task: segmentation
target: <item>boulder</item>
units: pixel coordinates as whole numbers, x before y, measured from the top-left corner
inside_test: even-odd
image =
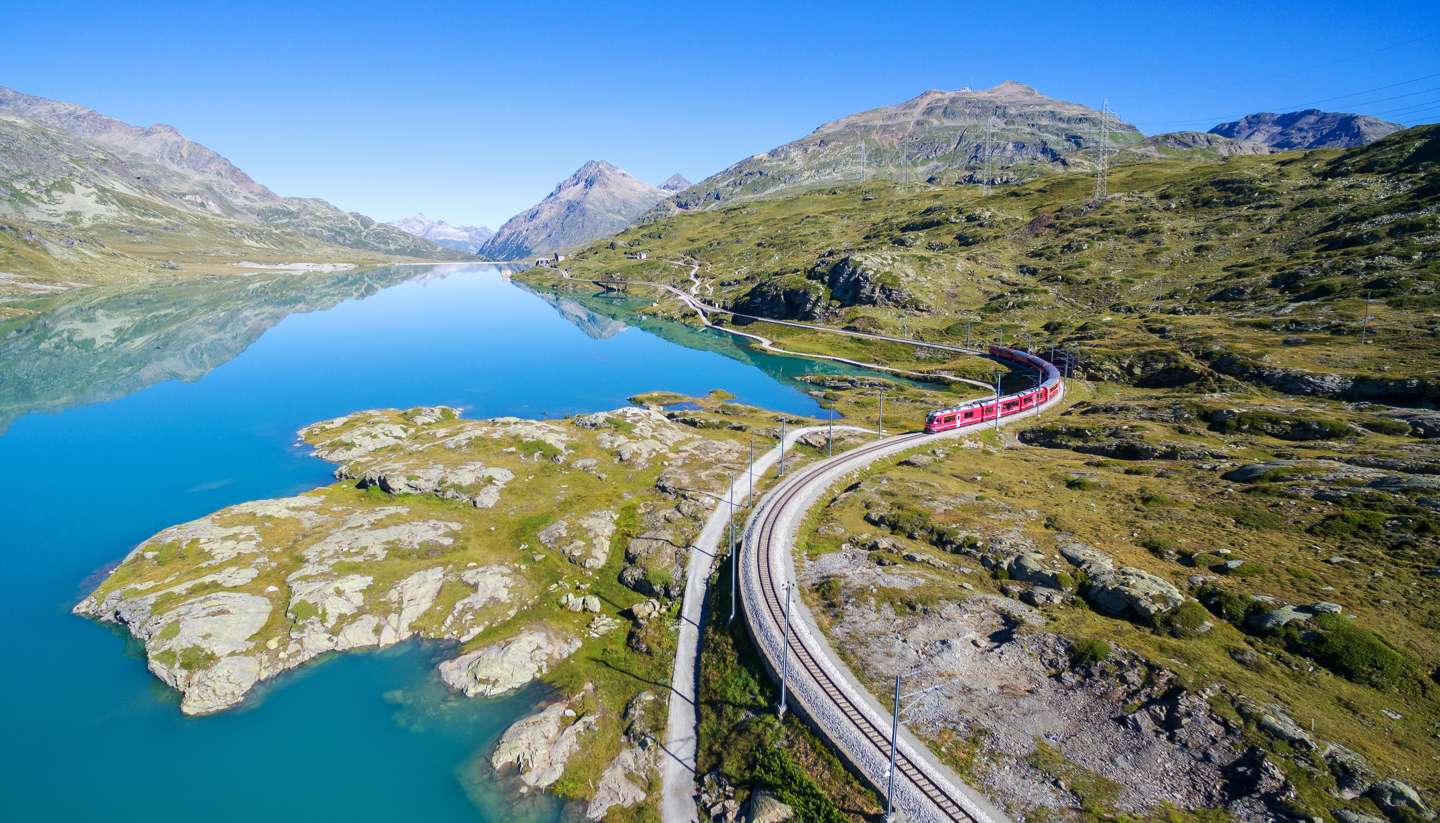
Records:
[[[748,800],[745,810],[745,823],[778,823],[795,819],[796,813],[794,809],[781,801],[768,791],[762,789],[754,792]]]
[[[1339,823],[1386,823],[1386,819],[1350,809],[1333,809],[1332,814]]]
[[[1113,569],[1115,564],[1112,558],[1103,551],[1078,542],[1067,542],[1061,544],[1059,548],[1060,553],[1067,561],[1083,570],[1088,574],[1095,574]]]
[[[1437,815],[1421,799],[1417,790],[1405,783],[1394,778],[1388,778],[1373,784],[1367,794],[1374,803],[1390,817],[1403,820],[1405,816],[1417,817],[1426,820],[1433,820]]]
[[[1257,632],[1268,632],[1277,630],[1290,623],[1308,621],[1312,616],[1309,612],[1298,607],[1288,605],[1284,605],[1277,608],[1251,615],[1246,622],[1247,628]]]
[[[1337,744],[1329,744],[1323,753],[1322,759],[1336,781],[1336,794],[1342,799],[1350,800],[1363,796],[1376,781],[1377,776],[1366,760],[1356,752]]]
[[[595,729],[599,722],[593,714],[576,718],[574,708],[578,701],[578,697],[552,703],[540,711],[516,721],[505,731],[491,756],[492,767],[499,770],[512,765],[518,769],[520,781],[530,788],[543,788],[551,785],[562,776],[569,759],[579,750],[582,736]]]
[[[559,635],[543,627],[531,627],[508,639],[494,643],[439,664],[439,673],[446,684],[470,697],[499,695],[520,687],[543,675],[556,663],[572,654],[581,645],[578,639]]]
[[[1184,595],[1167,580],[1135,568],[1122,566],[1092,574],[1083,594],[1087,602],[1099,612],[1108,616],[1147,620],[1163,615],[1184,602]]]
[[[1309,750],[1315,749],[1314,739],[1292,718],[1280,706],[1270,705],[1266,713],[1261,715],[1258,722],[1260,729],[1275,738],[1285,741],[1298,748]]]
[[[1045,556],[1035,552],[1026,552],[1011,556],[1003,566],[1011,579],[1023,582],[1028,582],[1051,589],[1061,589],[1058,571],[1047,568]]]

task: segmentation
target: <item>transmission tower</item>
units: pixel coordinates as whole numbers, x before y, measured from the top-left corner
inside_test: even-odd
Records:
[[[1092,199],[1092,203],[1097,205],[1103,201],[1107,195],[1107,180],[1109,151],[1108,146],[1109,133],[1108,126],[1108,97],[1102,103],[1098,128],[1098,148],[1099,152],[1094,192]]]

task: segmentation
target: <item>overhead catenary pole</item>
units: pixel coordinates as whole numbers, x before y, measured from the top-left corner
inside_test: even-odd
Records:
[[[780,700],[777,714],[783,719],[786,710],[788,669],[788,657],[790,630],[791,584],[786,582],[785,622],[782,647],[781,686]]]
[[[749,447],[748,480],[749,479],[747,499],[753,501],[754,492],[753,485],[754,471],[753,473],[754,463],[754,445],[753,436],[747,436]]]
[[[735,539],[735,516],[733,499],[735,479],[732,479],[729,492],[729,548],[732,565],[731,610],[727,624],[733,622],[737,609],[738,567],[737,557],[738,549]]]
[[[780,450],[778,476],[783,476],[785,471],[785,449],[786,427],[786,421],[782,417],[781,422],[780,442],[779,447]]]
[[[892,725],[890,737],[890,754],[887,784],[885,821],[892,821],[894,813],[893,797],[897,747],[898,723],[901,700],[901,676],[897,674],[895,678],[894,697],[892,712]]]
[[[995,429],[998,431],[1000,427],[1001,407],[1001,373],[996,371],[995,394]]]
[[[835,411],[831,408],[827,429],[827,442],[828,452],[827,457],[833,458],[833,424]]]

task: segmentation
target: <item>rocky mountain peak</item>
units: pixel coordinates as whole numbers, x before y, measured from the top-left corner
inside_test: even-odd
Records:
[[[859,180],[861,175],[894,179],[923,179],[934,177],[974,181],[989,160],[1002,180],[1086,162],[1084,152],[1095,149],[1101,116],[1099,111],[1081,104],[1048,97],[1030,86],[1011,80],[983,90],[929,90],[902,102],[851,114],[823,124],[803,138],[747,158],[681,192],[646,216],[658,218],[666,211],[717,207],[728,201],[788,193],[805,187]],[[1111,148],[1141,142],[1142,134],[1112,114],[1108,117]],[[985,135],[993,122],[992,143],[987,146]]]
[[[1249,115],[1238,120],[1220,124],[1211,129],[1211,133],[1234,139],[1260,142],[1276,150],[1335,148],[1348,148],[1366,145],[1404,128],[1399,124],[1360,114],[1327,112],[1312,108],[1288,113],[1263,112]]]
[[[517,259],[534,253],[554,251],[611,235],[623,229],[638,216],[667,196],[669,192],[644,182],[606,161],[591,159],[564,180],[542,201],[508,220],[482,248],[481,253],[494,259]]]
[[[693,185],[690,180],[678,173],[672,175],[660,184],[660,188],[665,191],[672,192],[676,192],[681,191]]]

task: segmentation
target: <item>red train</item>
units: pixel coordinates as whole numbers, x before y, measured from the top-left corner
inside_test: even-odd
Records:
[[[927,415],[924,431],[933,433],[958,428],[963,428],[1030,410],[1042,405],[1063,392],[1063,384],[1059,370],[1051,363],[1037,356],[1023,351],[993,345],[988,348],[992,358],[1040,371],[1041,377],[1039,385],[1033,388],[1000,397],[975,400],[955,407],[932,411]]]

